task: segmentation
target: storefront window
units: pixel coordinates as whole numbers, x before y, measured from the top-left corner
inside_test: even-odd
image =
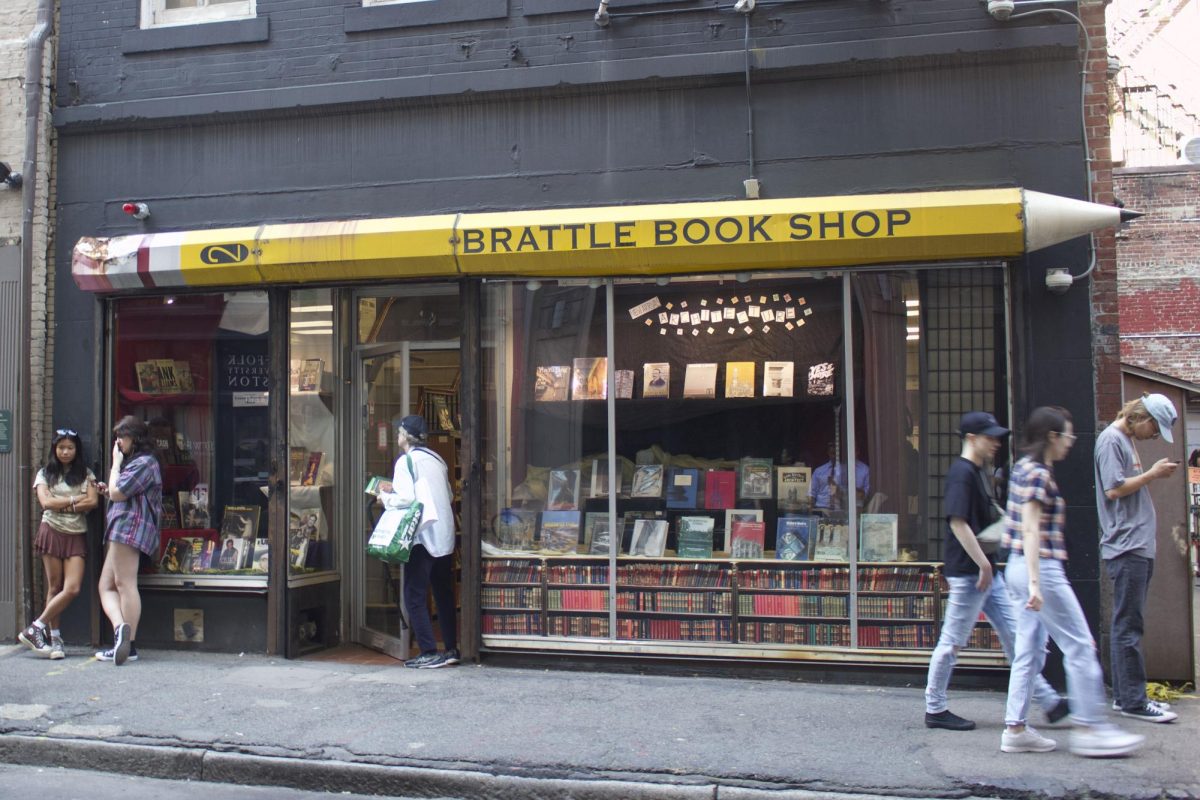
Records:
[[[334,314],[331,289],[307,289],[291,293],[289,332],[289,487],[288,552],[289,572],[292,578],[335,569],[335,556],[331,527],[334,520],[333,495],[335,481],[336,423],[333,377]]]
[[[488,528],[483,532],[482,623],[485,645],[519,645],[530,637],[658,642],[691,647],[852,647],[885,650],[933,647],[945,597],[938,561],[944,534],[938,478],[960,447],[955,430],[960,413],[978,406],[1007,419],[1003,285],[1000,270],[979,268],[738,279],[687,278],[614,282],[610,310],[605,290],[575,282],[490,283],[485,292],[483,423]],[[973,647],[995,649],[986,628]],[[605,478],[610,458],[616,478]]]
[[[194,585],[223,580],[265,584],[269,555],[267,543],[268,511],[266,492],[270,468],[267,406],[269,401],[268,298],[262,291],[115,300],[112,307],[114,363],[113,420],[128,414],[148,422],[163,476],[163,513],[160,550],[143,581],[162,585]]]

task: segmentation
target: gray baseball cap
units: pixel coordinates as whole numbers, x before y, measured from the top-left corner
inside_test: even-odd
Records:
[[[1154,393],[1142,395],[1142,402],[1147,411],[1154,419],[1158,426],[1159,432],[1163,440],[1169,443],[1173,443],[1172,428],[1178,418],[1177,410],[1171,400],[1162,394]]]

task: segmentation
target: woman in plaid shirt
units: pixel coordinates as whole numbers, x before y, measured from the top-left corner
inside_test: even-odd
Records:
[[[1005,576],[1014,605],[1020,607],[1006,709],[1006,727],[1001,740],[1001,752],[1044,752],[1056,749],[1056,741],[1043,736],[1026,724],[1033,683],[1045,663],[1047,632],[1063,652],[1073,723],[1070,751],[1090,758],[1128,755],[1140,747],[1145,737],[1125,732],[1107,721],[1102,674],[1092,634],[1065,572],[1065,503],[1054,477],[1053,464],[1066,458],[1076,440],[1070,413],[1060,407],[1039,407],[1032,412],[1024,428],[1023,456],[1013,468],[1009,484],[1007,527],[1001,547],[1010,549]]]
[[[100,603],[114,628],[114,647],[96,654],[97,659],[119,665],[139,657],[134,643],[141,610],[141,602],[137,584],[140,552],[152,556],[157,552],[162,511],[162,479],[146,423],[127,415],[119,421],[112,432],[116,438],[112,453],[112,464],[108,484],[100,483],[97,488],[111,500],[107,513],[106,555],[99,582]]]

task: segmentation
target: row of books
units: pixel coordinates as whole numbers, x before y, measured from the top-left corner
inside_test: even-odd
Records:
[[[482,564],[482,583],[505,583],[518,584],[539,583],[541,579],[541,564],[535,560],[485,559]]]
[[[927,596],[896,597],[860,596],[858,600],[858,614],[860,619],[869,617],[888,618],[934,619],[934,606],[933,597]]]
[[[730,587],[730,570],[727,564],[687,564],[669,563],[667,564],[636,564],[620,565],[618,569],[618,585],[634,586],[711,587],[713,588]]]
[[[603,616],[577,616],[558,615],[550,617],[547,621],[547,631],[550,636],[567,636],[597,638],[609,636],[608,618]]]
[[[877,647],[893,649],[926,649],[935,647],[938,637],[936,627],[931,623],[909,623],[892,625],[858,625],[858,642],[860,647]]]
[[[547,594],[547,609],[552,611],[559,610],[608,610],[608,590],[592,590],[568,589],[566,590],[550,590]]]
[[[747,458],[740,459],[737,470],[668,467],[658,464],[645,464],[636,466],[629,482],[619,487],[619,496],[634,499],[664,499],[666,508],[733,509],[737,500],[776,500],[779,510],[798,511],[806,509],[810,504],[811,469],[806,466],[775,466],[770,458]],[[548,474],[546,510],[579,510],[583,499],[607,497],[610,492],[607,459],[596,458],[590,466],[590,490],[586,498],[581,493],[581,470],[574,468],[551,469]]]
[[[188,393],[196,391],[189,361],[165,359],[152,359],[135,362],[135,371],[138,384],[138,391],[143,394],[158,395]]]
[[[848,624],[770,622],[739,622],[738,627],[738,641],[748,643],[760,643],[836,647],[850,647],[850,628]]]
[[[737,575],[738,585],[742,588],[849,591],[849,569],[845,567],[773,568],[739,569]]]
[[[617,611],[638,611],[680,613],[699,613],[730,614],[730,594],[721,592],[705,592],[701,593],[661,591],[632,591],[624,590],[617,593]]]
[[[542,635],[542,614],[537,612],[531,613],[522,613],[484,613],[481,617],[481,630],[483,634],[508,635]]]
[[[926,569],[898,566],[892,567],[861,567],[858,572],[858,587],[860,591],[894,591],[929,592],[933,587],[935,578],[934,573]]]
[[[551,564],[548,568],[547,578],[550,584],[608,584],[608,564],[575,564],[571,565]]]
[[[721,362],[689,363],[685,365],[681,395],[672,394],[671,366],[669,362],[643,363],[640,398],[669,398],[679,396],[688,399],[795,397],[795,363],[790,361],[764,361],[760,373],[756,361],[739,361],[723,363],[723,382]],[[550,402],[604,400],[608,398],[607,357],[572,358],[572,365],[545,365],[536,367],[533,394],[534,402]],[[805,390],[808,395],[823,396],[830,394],[833,363],[822,363],[809,366]],[[619,399],[634,399],[636,370],[618,369],[614,371],[614,398]],[[723,386],[723,394],[718,393],[718,386]]]
[[[795,595],[775,594],[767,595],[741,594],[738,598],[738,611],[740,615],[795,617],[825,617],[849,619],[848,597],[839,595]]]
[[[267,573],[269,551],[268,540],[264,538],[249,540],[238,538],[227,538],[219,549],[217,541],[206,537],[173,537],[162,543],[158,565],[160,573],[173,574],[186,574],[248,570]]]
[[[500,608],[540,610],[542,603],[542,591],[540,587],[504,587],[484,586],[481,590],[481,605],[485,608]]]
[[[729,641],[733,629],[729,620],[707,619],[678,620],[666,619],[624,618],[617,621],[617,634],[619,638],[643,640],[698,641]]]

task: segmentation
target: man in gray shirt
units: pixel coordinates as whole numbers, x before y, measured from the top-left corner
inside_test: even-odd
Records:
[[[1167,705],[1150,701],[1146,693],[1146,675],[1142,649],[1143,611],[1156,553],[1156,514],[1148,487],[1150,481],[1171,476],[1179,464],[1164,457],[1144,472],[1134,441],[1161,437],[1172,443],[1172,428],[1178,416],[1170,399],[1160,394],[1149,394],[1125,404],[1115,421],[1098,435],[1094,453],[1097,503],[1102,536],[1101,553],[1107,571],[1114,584],[1111,641],[1111,668],[1115,710],[1128,717],[1161,723],[1174,721],[1178,716]]]

